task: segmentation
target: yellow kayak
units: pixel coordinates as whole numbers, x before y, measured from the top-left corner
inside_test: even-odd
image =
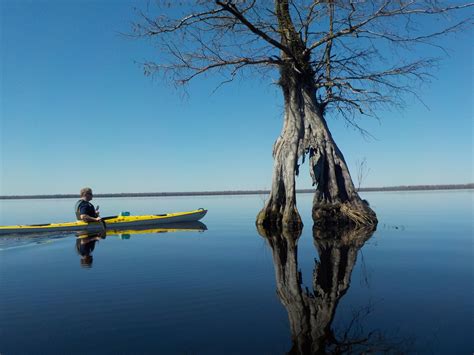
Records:
[[[202,209],[184,212],[179,212],[155,215],[127,216],[111,216],[102,218],[102,222],[94,222],[88,223],[81,221],[45,224],[4,226],[0,226],[0,235],[10,234],[48,232],[87,231],[114,230],[131,229],[147,227],[177,223],[193,222],[202,219],[206,214],[208,210]]]

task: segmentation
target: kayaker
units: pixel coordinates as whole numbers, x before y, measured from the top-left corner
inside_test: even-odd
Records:
[[[95,208],[90,202],[93,198],[93,193],[91,188],[85,187],[80,190],[80,195],[81,199],[76,202],[75,208],[76,218],[85,222],[97,222],[101,221],[101,219],[98,212]]]

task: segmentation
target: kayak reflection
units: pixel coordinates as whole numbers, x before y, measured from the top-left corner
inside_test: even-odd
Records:
[[[316,354],[350,352],[361,353],[377,349],[382,345],[383,349],[392,348],[385,343],[377,332],[371,332],[367,335],[353,334],[349,328],[339,333],[331,327],[339,301],[347,291],[350,285],[351,274],[355,264],[358,252],[364,244],[373,234],[374,229],[351,229],[330,231],[313,228],[313,241],[319,255],[319,261],[315,260],[315,266],[313,270],[312,292],[303,286],[301,272],[298,267],[297,250],[297,243],[302,231],[278,230],[266,230],[259,225],[258,231],[267,241],[272,251],[278,297],[288,313],[292,340],[292,347],[289,353],[302,354]],[[351,320],[350,325],[353,325],[356,320]]]
[[[122,239],[129,239],[131,235],[136,234],[156,234],[160,233],[181,232],[190,232],[195,231],[202,232],[208,229],[204,223],[197,221],[192,222],[170,223],[164,225],[160,225],[159,228],[151,228],[148,226],[143,228],[125,229],[106,229],[106,235],[109,236],[113,235],[118,236]]]
[[[208,229],[205,224],[198,221],[194,222],[170,223],[165,225],[161,225],[160,228],[146,229],[131,229],[125,230],[115,229],[109,229],[98,232],[92,232],[82,231],[76,233],[76,251],[81,258],[80,261],[80,265],[85,268],[92,268],[93,258],[92,252],[94,251],[97,242],[111,236],[117,236],[121,239],[130,239],[131,235],[167,233],[176,232],[202,232]]]

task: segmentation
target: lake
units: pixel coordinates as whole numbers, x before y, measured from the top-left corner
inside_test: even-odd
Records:
[[[236,196],[121,198],[98,198],[91,202],[99,204],[103,216],[129,210],[133,215],[192,210],[202,207],[210,210],[203,221],[208,230],[184,230],[113,234],[93,241],[92,257],[86,261],[81,257],[75,233],[40,238],[0,237],[0,354],[114,353],[129,354],[153,353],[202,354],[264,354],[344,352],[473,354],[473,285],[473,190],[447,191],[399,192],[369,192],[361,194],[378,214],[379,224],[374,234],[363,230],[333,231],[313,230],[311,218],[311,194],[298,194],[298,207],[305,225],[301,234],[267,233],[254,227],[255,216],[264,203],[264,197],[256,195]],[[74,199],[50,200],[0,200],[0,225],[74,221]]]

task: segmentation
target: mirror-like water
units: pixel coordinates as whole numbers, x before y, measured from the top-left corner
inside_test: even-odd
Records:
[[[146,231],[83,236],[64,233],[53,236],[0,238],[0,354],[35,353],[283,353],[363,352],[472,353],[473,307],[473,190],[461,191],[364,193],[379,217],[379,226],[374,233],[362,230],[336,231],[313,230],[310,218],[311,194],[298,194],[298,206],[306,224],[301,234],[257,230],[253,220],[264,202],[261,196],[190,197],[170,198],[97,199],[92,202],[101,206],[102,215],[112,215],[122,211],[143,214],[190,210],[202,207],[210,209],[203,221],[205,228]],[[0,224],[28,224],[74,220],[74,200],[0,200]]]

